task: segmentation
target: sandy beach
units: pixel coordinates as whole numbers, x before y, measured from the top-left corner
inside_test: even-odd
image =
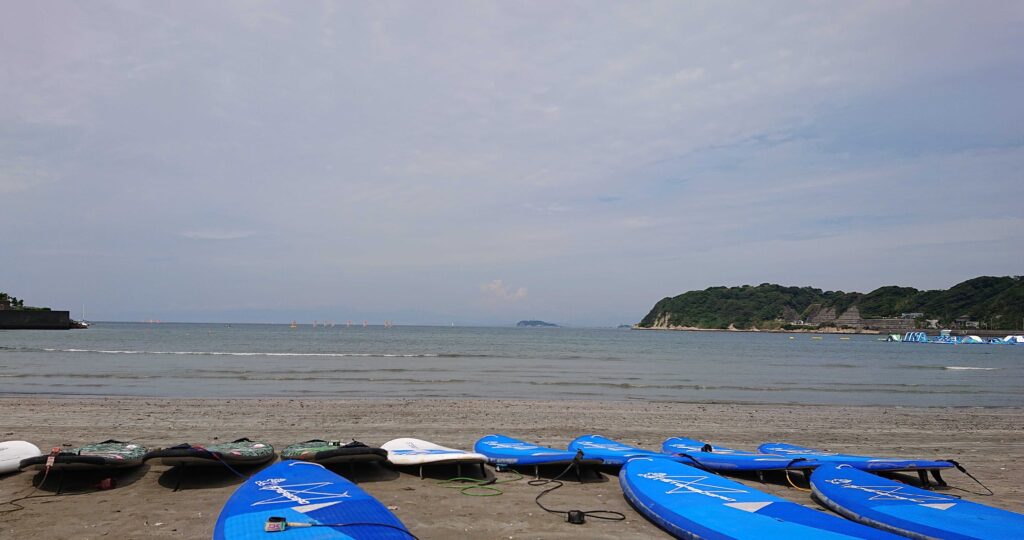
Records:
[[[987,498],[956,490],[949,493],[1018,512],[1024,511],[1024,476],[1019,465],[1024,457],[1024,410],[1015,408],[904,408],[623,402],[468,400],[197,400],[126,398],[42,398],[0,397],[0,440],[27,439],[45,450],[63,444],[76,445],[108,439],[130,440],[154,448],[186,442],[200,444],[246,437],[268,441],[277,447],[312,438],[356,439],[375,446],[395,437],[411,436],[466,449],[481,435],[497,432],[559,448],[580,434],[597,433],[655,450],[665,437],[683,435],[750,450],[763,441],[780,440],[852,453],[956,459],[996,493]],[[639,515],[623,499],[616,476],[606,472],[601,479],[581,484],[573,480],[543,500],[553,508],[620,511],[628,517],[624,522],[589,520],[583,525],[567,524],[561,516],[543,512],[532,500],[544,488],[528,486],[524,480],[502,484],[503,496],[470,498],[436,483],[455,474],[447,468],[422,481],[415,472],[373,468],[353,475],[363,488],[390,507],[419,538],[668,538],[666,534]],[[192,470],[175,493],[177,473],[157,463],[116,477],[116,489],[34,499],[23,502],[24,510],[0,514],[0,537],[24,539],[80,538],[209,538],[220,508],[242,480],[221,469],[203,476]],[[32,493],[35,474],[26,472],[0,477],[0,502]],[[807,493],[790,488],[780,475],[761,485],[756,478],[739,478],[742,482],[816,508]],[[959,471],[944,474],[951,486],[977,492],[981,489]],[[68,476],[63,489],[72,494],[94,479],[80,483]],[[51,493],[49,484],[36,495]]]

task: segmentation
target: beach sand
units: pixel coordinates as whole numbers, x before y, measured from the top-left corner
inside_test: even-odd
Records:
[[[42,398],[0,397],[0,440],[24,439],[45,450],[63,444],[78,445],[107,439],[130,440],[156,449],[184,442],[200,444],[246,437],[268,441],[278,448],[311,438],[356,439],[375,446],[406,435],[468,450],[481,435],[497,432],[562,449],[574,437],[595,432],[631,444],[657,450],[666,436],[686,436],[751,450],[762,442],[779,440],[851,453],[956,459],[997,494],[987,498],[956,490],[950,493],[1017,512],[1024,512],[1024,408],[906,408],[619,402],[472,400],[197,400],[129,398]],[[669,537],[633,510],[622,496],[614,473],[592,483],[569,482],[542,500],[548,506],[562,509],[615,510],[628,516],[622,523],[589,519],[582,526],[566,523],[563,516],[543,512],[532,500],[544,488],[528,486],[525,479],[500,485],[505,494],[495,497],[470,497],[437,485],[437,479],[455,475],[449,468],[421,481],[416,472],[373,468],[354,474],[361,487],[387,505],[421,539],[466,538],[585,538],[628,539]],[[206,476],[190,470],[175,493],[176,472],[156,463],[118,477],[117,489],[27,500],[22,511],[0,514],[0,538],[22,539],[167,538],[210,538],[220,508],[242,480],[219,468]],[[807,493],[790,488],[780,474],[761,484],[752,476],[739,481],[815,508]],[[0,477],[0,502],[33,492],[34,473],[26,472]],[[981,488],[956,470],[943,474],[951,486],[979,492]],[[70,492],[81,486],[67,476],[63,488]]]

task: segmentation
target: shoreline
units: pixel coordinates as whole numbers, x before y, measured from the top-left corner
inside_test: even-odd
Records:
[[[753,333],[792,333],[799,334],[803,333],[818,334],[837,334],[860,335],[881,335],[889,332],[882,330],[831,329],[803,329],[795,330],[773,329],[741,329],[732,327],[724,329],[716,328],[706,328],[681,326],[659,327],[642,327],[635,325],[629,328],[633,330],[668,331],[718,332]]]
[[[562,449],[574,437],[595,432],[630,444],[657,450],[665,437],[688,436],[751,451],[763,442],[782,441],[859,454],[956,459],[997,494],[984,498],[960,491],[950,491],[971,500],[1019,512],[1024,511],[1024,475],[1015,464],[1024,459],[1024,407],[952,408],[615,401],[490,400],[437,398],[417,399],[310,399],[280,398],[180,399],[98,396],[89,398],[1,396],[0,440],[25,439],[44,449],[63,444],[77,445],[111,438],[133,441],[154,449],[186,442],[200,444],[243,437],[265,440],[281,450],[285,445],[317,437],[360,441],[376,446],[396,437],[414,437],[469,450],[477,438],[495,432]],[[595,483],[570,482],[544,499],[549,507],[603,509],[624,512],[627,521],[573,525],[538,508],[532,499],[544,488],[527,486],[525,480],[500,484],[504,494],[497,497],[467,497],[438,486],[435,481],[453,476],[455,471],[442,470],[421,481],[416,473],[381,468],[355,474],[360,486],[386,505],[421,539],[470,536],[478,538],[669,538],[666,534],[638,514],[623,499],[616,475],[608,471]],[[230,474],[188,472],[180,491],[172,491],[177,473],[154,462],[122,478],[117,489],[80,495],[24,501],[25,510],[0,515],[0,535],[27,539],[124,537],[209,538],[219,509],[241,481]],[[765,485],[750,476],[734,477],[746,485],[816,508],[807,494],[788,487],[784,478],[770,475]],[[31,492],[34,474],[24,473],[0,477],[0,502]],[[974,491],[981,489],[955,470],[945,475],[951,486]]]
[[[724,329],[718,328],[707,328],[680,326],[665,327],[661,326],[651,327],[644,327],[633,325],[630,330],[657,331],[710,332],[741,333],[816,334],[869,335],[905,334],[907,332],[924,332],[931,336],[940,334],[928,332],[938,332],[946,329],[915,329],[911,330],[899,329],[860,330],[849,328],[838,329],[834,328],[818,329],[794,329],[790,330],[780,329],[740,329],[732,327]],[[1023,330],[1017,329],[1006,330],[976,329],[965,330],[961,329],[949,329],[952,336],[961,336],[976,335],[980,337],[1004,337],[1008,335],[1017,335]]]
[[[398,399],[403,402],[412,401],[435,402],[475,402],[492,403],[497,402],[587,404],[612,404],[635,405],[641,403],[688,406],[696,405],[771,407],[785,408],[789,407],[875,409],[965,410],[995,410],[1018,409],[1024,412],[1024,406],[1016,405],[934,405],[930,406],[874,404],[846,404],[742,401],[716,400],[697,400],[619,399],[568,398],[556,399],[453,397],[412,397]],[[223,397],[201,396],[196,397],[123,395],[111,394],[82,394],[0,393],[0,406],[7,400],[34,399],[54,401],[63,400],[68,401],[81,400],[86,401],[111,400],[215,402],[236,401],[275,401],[336,402],[340,401],[349,402],[393,403],[395,398],[383,397],[354,397],[350,398],[285,396],[258,397],[254,396]]]

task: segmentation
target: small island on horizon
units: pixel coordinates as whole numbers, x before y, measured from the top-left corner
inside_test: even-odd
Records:
[[[518,327],[559,327],[559,325],[539,320],[521,320],[515,325]]]

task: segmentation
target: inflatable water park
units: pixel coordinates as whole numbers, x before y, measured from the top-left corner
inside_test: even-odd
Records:
[[[765,442],[754,450],[736,449],[682,436],[668,436],[657,450],[627,444],[593,433],[573,438],[562,450],[495,433],[478,438],[471,451],[410,437],[394,439],[379,446],[319,438],[295,442],[279,452],[270,443],[245,438],[212,444],[185,443],[154,450],[129,441],[107,440],[75,447],[57,447],[46,453],[30,441],[0,441],[0,480],[27,470],[38,475],[37,489],[46,482],[58,482],[57,496],[63,476],[140,467],[150,460],[177,469],[179,475],[202,474],[216,466],[230,471],[242,480],[211,521],[213,540],[279,539],[417,539],[395,508],[386,506],[338,470],[385,466],[424,477],[424,468],[455,467],[457,477],[440,482],[440,488],[456,487],[466,495],[498,496],[509,482],[524,478],[518,471],[534,473],[526,485],[539,490],[534,502],[563,521],[582,524],[588,519],[624,521],[624,514],[610,510],[559,510],[544,506],[540,498],[562,486],[571,471],[583,488],[583,474],[616,474],[624,499],[642,516],[676,539],[895,539],[895,538],[998,539],[1017,538],[1024,525],[1024,515],[980,503],[962,497],[966,490],[949,486],[940,473],[957,469],[979,485],[985,486],[955,460],[846,454],[782,442]],[[816,502],[823,511],[757,489],[739,481],[754,472],[763,484],[766,475],[781,475],[792,489],[808,493],[807,503]],[[496,473],[517,472],[519,478],[497,480]],[[12,505],[32,495],[0,503]],[[540,469],[553,470],[542,479]]]

